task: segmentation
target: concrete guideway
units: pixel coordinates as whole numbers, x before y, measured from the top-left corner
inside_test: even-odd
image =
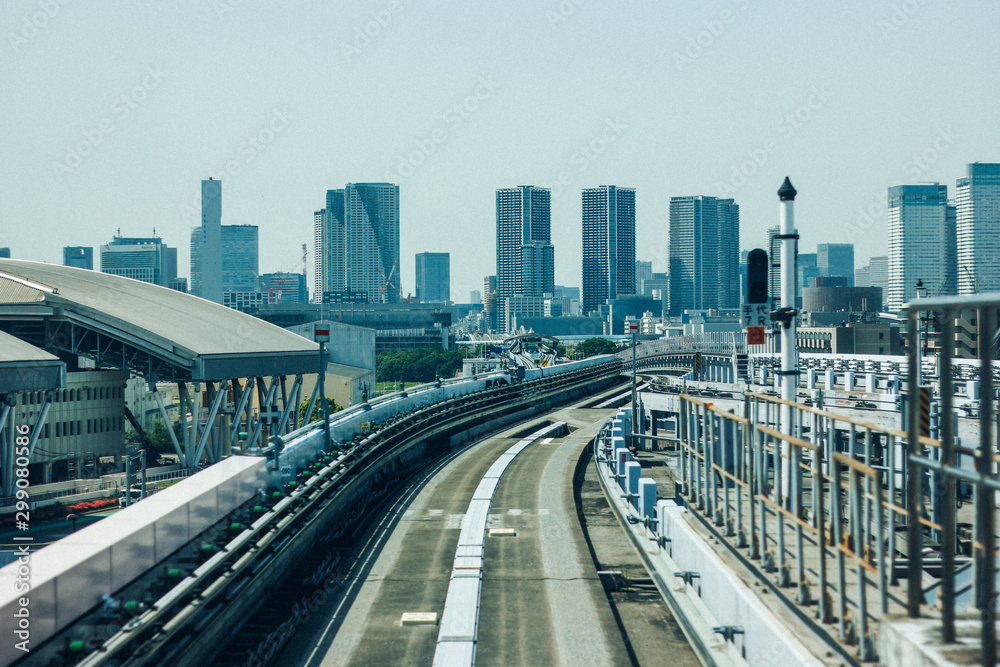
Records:
[[[498,486],[487,526],[515,528],[516,537],[486,537],[477,658],[478,664],[628,664],[630,660],[577,521],[571,481],[579,455],[610,411],[565,409],[548,418],[566,421],[576,430],[569,438],[535,442],[516,459]],[[295,641],[279,659],[279,664],[322,665],[369,664],[430,664],[439,630],[435,625],[402,625],[401,618],[404,612],[442,612],[465,512],[474,493],[489,468],[516,441],[504,436],[534,428],[521,425],[470,447],[444,466],[399,513],[403,514],[367,568],[351,574],[364,581],[351,581],[356,591],[345,603],[338,599],[314,611],[313,618],[299,630]]]

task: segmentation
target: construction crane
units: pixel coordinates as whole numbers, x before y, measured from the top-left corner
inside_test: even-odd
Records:
[[[397,258],[384,283],[380,290],[380,293],[382,297],[382,301],[385,302],[385,295],[388,287],[392,285],[393,289],[399,292],[399,291],[391,282],[399,261]]]

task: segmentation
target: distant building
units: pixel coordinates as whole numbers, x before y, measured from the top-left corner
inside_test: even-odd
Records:
[[[653,274],[651,261],[644,261],[636,260],[635,265],[635,294],[648,295],[650,294],[644,286],[645,282],[652,279]]]
[[[414,348],[431,347],[450,349],[452,345],[451,329],[453,321],[453,310],[440,304],[396,303],[385,304],[367,303],[331,303],[322,306],[322,314],[325,319],[375,330],[376,350],[402,350]],[[320,304],[305,304],[263,304],[256,314],[259,318],[285,328],[289,328],[320,320]]]
[[[482,292],[479,290],[471,290],[470,293],[470,299],[469,304],[478,304],[482,303]]]
[[[308,303],[308,297],[307,282],[305,273],[266,273],[259,276],[265,289],[271,296],[270,303]]]
[[[886,295],[887,307],[893,313],[916,296],[916,283],[921,280],[929,296],[938,296],[953,293],[953,275],[955,244],[954,227],[949,225],[947,186],[938,184],[926,185],[905,185],[889,187],[888,194],[888,291]]]
[[[9,247],[0,247],[0,258],[11,258],[11,252]]]
[[[721,199],[707,196],[671,197],[669,231],[669,278],[668,313],[680,315],[685,309],[724,308],[739,308],[739,206],[731,199]]]
[[[101,272],[130,278],[166,287],[176,278],[177,256],[176,248],[170,248],[158,237],[123,237],[117,234],[110,243],[100,247]]]
[[[636,294],[635,229],[635,189],[610,185],[582,190],[582,308],[584,315],[597,310],[600,305],[621,295]]]
[[[515,188],[503,188],[496,191],[496,263],[497,268],[496,279],[498,322],[506,324],[510,319],[503,310],[506,303],[503,298],[512,296],[541,297],[547,293],[552,294],[554,286],[554,251],[551,241],[550,190],[533,186],[519,186]]]
[[[63,247],[63,265],[67,266],[71,266],[84,269],[93,270],[94,264],[93,247]]]
[[[888,256],[875,256],[870,258],[869,263],[869,272],[870,286],[875,287],[880,287],[883,291],[883,295],[886,295],[888,290]]]
[[[816,277],[820,275],[818,266],[816,253],[800,253],[797,258],[798,283],[800,295],[803,288],[813,286],[813,282]]]
[[[1000,163],[973,163],[968,165],[967,176],[958,179],[956,189],[956,230],[958,293],[963,294],[1000,290],[1000,198]]]
[[[190,288],[192,294],[217,303],[223,303],[223,245],[221,219],[222,203],[222,182],[210,178],[201,182],[202,225],[192,230],[191,243],[191,281]]]
[[[494,332],[498,331],[499,327],[497,320],[497,310],[496,275],[484,276],[483,291],[483,297],[482,297],[484,321],[486,332]]]
[[[168,282],[167,287],[175,290],[180,292],[187,293],[188,291],[188,279],[186,278],[180,277]]]
[[[426,303],[435,302],[450,302],[450,253],[438,253],[426,252],[416,254],[415,259],[415,296],[418,301]]]
[[[769,261],[768,288],[768,296],[774,299],[780,299],[780,239],[777,238],[780,233],[780,226],[772,226],[767,231],[767,249]]]
[[[882,308],[882,293],[880,288],[872,287],[849,287],[845,285],[839,286],[828,286],[808,287],[803,289],[802,310],[809,312],[879,312]],[[844,278],[837,276],[835,280],[842,281]]]
[[[821,277],[843,277],[847,279],[848,286],[853,286],[854,276],[854,244],[832,243],[817,245],[817,267]]]
[[[342,189],[328,190],[326,194],[326,208],[314,214],[316,278],[314,302],[330,300],[329,294],[338,293],[361,295],[370,303],[395,303],[400,301],[399,232],[399,185],[387,183],[349,183]]]

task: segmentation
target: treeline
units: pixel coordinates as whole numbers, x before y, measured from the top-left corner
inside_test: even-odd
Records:
[[[420,348],[407,350],[377,352],[376,357],[376,381],[430,382],[438,378],[451,378],[462,369],[463,352],[459,350],[453,351],[443,351],[437,348]]]

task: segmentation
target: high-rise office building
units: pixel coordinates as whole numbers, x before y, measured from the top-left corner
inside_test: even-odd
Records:
[[[270,303],[279,304],[308,303],[308,289],[305,273],[283,273],[277,272],[261,274],[260,278],[270,298]]]
[[[956,272],[958,280],[958,293],[963,294],[1000,290],[1000,198],[1000,163],[972,163],[967,166],[967,176],[958,179],[956,190],[956,221],[957,253]]]
[[[582,290],[583,296],[581,307],[584,314],[595,311],[609,300],[623,295],[636,293],[635,230],[635,189],[612,186],[601,186],[582,190]]]
[[[314,236],[316,269],[315,300],[395,303],[400,300],[399,243],[399,186],[388,183],[348,183],[344,189],[327,190],[326,208],[314,214]]]
[[[768,286],[768,296],[775,299],[780,298],[780,248],[781,242],[779,238],[780,230],[780,226],[774,226],[767,229],[767,249],[769,261]]]
[[[63,265],[86,269],[93,270],[94,266],[93,259],[93,247],[64,247],[63,252]]]
[[[202,225],[191,232],[191,293],[206,299],[231,306],[253,302],[258,297],[252,296],[262,291],[259,279],[259,228],[255,225],[221,225],[221,182],[210,178],[202,181]]]
[[[191,278],[190,289],[192,294],[222,304],[224,289],[223,284],[223,247],[221,220],[221,196],[222,182],[210,178],[201,182],[202,225],[192,230],[191,243]]]
[[[819,271],[819,277],[838,277],[845,278],[848,286],[853,286],[854,278],[854,244],[833,243],[817,244],[817,267]]]
[[[799,253],[797,259],[798,284],[800,296],[803,288],[813,286],[814,279],[819,276],[819,272],[816,253]]]
[[[176,278],[177,257],[176,248],[170,248],[154,233],[153,237],[123,237],[119,234],[114,236],[112,242],[100,247],[101,272],[130,278],[166,287]]]
[[[221,229],[222,247],[222,278],[223,292],[259,292],[262,288],[259,278],[259,231],[257,225],[222,225]]]
[[[869,263],[869,272],[870,286],[879,287],[883,290],[883,303],[888,291],[888,256],[875,256],[870,258]],[[953,207],[951,207],[953,215]],[[951,256],[954,257],[954,252]]]
[[[647,295],[651,293],[649,288],[645,285],[646,281],[651,281],[653,272],[652,269],[652,261],[644,261],[636,260],[635,265],[635,270],[634,285],[636,294]]]
[[[482,292],[479,290],[470,290],[469,304],[478,304],[482,303]]]
[[[547,293],[552,293],[554,286],[554,251],[551,243],[550,190],[533,186],[519,186],[515,188],[497,189],[496,194],[496,266],[496,308],[498,312],[497,322],[501,324],[507,321],[506,315],[500,312],[504,307],[504,297],[512,296],[541,297]]]
[[[739,206],[731,199],[721,199],[707,196],[671,197],[670,212],[668,314],[679,315],[686,309],[739,308]]]
[[[496,332],[498,328],[497,323],[497,301],[496,284],[497,280],[495,275],[484,276],[483,285],[482,298],[484,317],[487,332]]]
[[[949,225],[947,186],[938,184],[892,186],[888,190],[888,289],[884,299],[889,310],[896,311],[916,296],[916,285],[919,279],[927,290],[928,296],[937,296],[950,293],[952,287],[950,270],[954,263],[955,242],[953,229]]]
[[[439,253],[425,252],[416,254],[415,259],[415,296],[419,302],[450,302],[450,253]]]

